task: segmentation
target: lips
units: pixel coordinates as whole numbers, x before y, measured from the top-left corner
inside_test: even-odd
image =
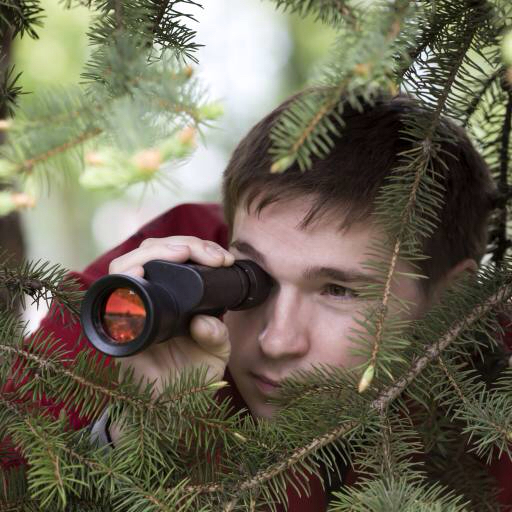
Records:
[[[266,377],[262,375],[251,373],[254,380],[256,386],[262,394],[266,395],[270,395],[274,394],[278,391],[280,386],[280,381],[276,380]]]

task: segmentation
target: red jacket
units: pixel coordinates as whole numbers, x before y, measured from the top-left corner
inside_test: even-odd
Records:
[[[108,267],[111,260],[138,247],[144,239],[181,235],[197,236],[202,239],[214,241],[227,248],[227,227],[222,218],[220,205],[212,204],[184,204],[171,209],[145,225],[136,233],[124,242],[97,259],[80,273],[73,272],[72,276],[80,280],[84,288],[88,288],[95,280],[108,273]],[[52,318],[48,314],[42,321],[39,329],[52,333],[62,340],[62,346],[74,356],[87,346],[87,342],[80,338],[81,331],[79,323],[72,324],[67,313],[62,320],[57,314]],[[319,481],[315,478],[311,480],[312,496],[300,498],[291,487],[288,492],[290,512],[318,512],[326,509],[326,496]],[[489,470],[497,479],[502,492],[500,496],[501,503],[508,505],[507,510],[512,511],[512,487],[509,483],[509,475],[512,475],[512,462],[504,455],[500,460],[495,461]],[[91,418],[80,416],[79,411],[65,410],[72,429],[80,429],[91,423]],[[51,402],[44,397],[39,403],[57,418],[65,404]],[[231,382],[230,392],[236,407],[246,407],[229,375],[225,378]],[[4,458],[1,462],[5,466],[19,464],[22,459],[14,455],[8,459]],[[9,380],[3,388],[6,391],[14,391],[13,382]],[[106,365],[111,361],[107,358]]]

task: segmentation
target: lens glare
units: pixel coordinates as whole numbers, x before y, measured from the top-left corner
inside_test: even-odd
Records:
[[[112,292],[105,302],[101,315],[101,322],[104,330],[113,342],[121,344],[128,343],[137,338],[141,333],[144,327],[146,318],[146,311],[142,300],[138,294],[133,290],[129,288],[118,288]]]

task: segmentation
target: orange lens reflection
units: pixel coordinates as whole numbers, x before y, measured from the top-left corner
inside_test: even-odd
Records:
[[[106,301],[101,316],[101,320],[103,328],[113,341],[121,344],[130,342],[137,338],[141,333],[144,327],[146,318],[146,311],[141,298],[134,290],[127,288],[118,288],[112,292]]]

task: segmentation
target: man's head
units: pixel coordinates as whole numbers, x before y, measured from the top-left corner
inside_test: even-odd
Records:
[[[269,382],[283,379],[297,369],[306,369],[313,364],[328,364],[350,368],[360,362],[352,353],[349,336],[362,305],[351,291],[355,281],[370,282],[374,278],[365,266],[372,240],[383,235],[372,222],[373,205],[377,192],[399,160],[399,154],[409,148],[408,143],[401,134],[404,114],[423,114],[411,99],[401,97],[379,101],[375,107],[359,112],[344,108],[342,134],[327,159],[315,159],[312,169],[303,173],[295,165],[282,174],[270,174],[269,132],[288,102],[284,103],[255,126],[237,147],[225,172],[223,186],[225,215],[230,229],[231,250],[238,258],[247,257],[259,262],[275,280],[276,285],[269,299],[259,307],[246,311],[228,313],[225,318],[232,341],[231,372],[244,398],[256,416],[270,416],[274,409],[264,401],[278,389]],[[442,129],[453,141],[441,148],[443,163],[436,163],[436,170],[444,175],[446,198],[439,226],[432,238],[424,241],[424,252],[430,258],[420,263],[423,273],[430,278],[430,286],[421,286],[417,280],[398,277],[394,284],[396,294],[414,304],[410,312],[411,317],[420,316],[428,306],[430,290],[453,273],[475,266],[485,251],[487,221],[494,189],[487,167],[462,130],[445,120]],[[403,261],[401,270],[412,271]]]

